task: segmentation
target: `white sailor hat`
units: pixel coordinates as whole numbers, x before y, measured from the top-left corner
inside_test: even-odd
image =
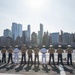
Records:
[[[18,47],[18,45],[15,45],[15,47]]]
[[[71,45],[68,45],[68,47],[71,47]]]
[[[50,47],[53,47],[53,45],[50,45]]]
[[[41,46],[44,47],[45,47],[45,45]]]
[[[58,47],[63,47],[60,45],[58,45]]]

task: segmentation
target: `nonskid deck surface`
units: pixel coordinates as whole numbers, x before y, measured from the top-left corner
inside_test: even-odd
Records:
[[[75,75],[75,64],[71,65],[60,65],[62,64],[56,65],[49,65],[39,64],[41,65],[35,64],[28,64],[30,65],[26,64],[16,64],[18,65],[10,64],[0,64],[0,75]]]

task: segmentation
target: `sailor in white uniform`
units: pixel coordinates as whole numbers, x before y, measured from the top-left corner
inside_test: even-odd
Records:
[[[41,50],[42,56],[42,60],[43,64],[46,64],[46,58],[47,48],[46,50],[45,45],[43,45]]]
[[[14,51],[14,63],[17,64],[18,64],[19,60],[19,52],[18,45],[16,45]]]

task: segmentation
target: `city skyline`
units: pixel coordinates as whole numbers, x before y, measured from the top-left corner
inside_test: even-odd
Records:
[[[39,24],[42,23],[44,27],[44,31],[47,31],[47,29],[50,33],[55,32],[59,32],[61,30],[65,31],[63,32],[67,32],[71,33],[75,32],[75,20],[74,22],[75,16],[75,8],[74,10],[75,5],[75,1],[73,0],[60,0],[62,1],[58,0],[17,0],[19,1],[15,0],[10,0],[4,1],[6,0],[0,0],[0,27],[1,25],[0,30],[0,36],[4,35],[3,34],[3,30],[6,29],[11,29],[12,22],[14,22],[19,23],[23,25],[23,30],[26,30],[27,26],[26,28],[27,25],[31,25],[31,32],[35,32],[33,31],[38,32],[39,30]]]
[[[69,33],[72,34],[72,33],[75,33],[75,32],[73,32],[71,33],[71,32],[66,32],[62,30],[56,32],[50,32],[47,30],[47,31],[44,31],[44,25],[41,23],[39,24],[39,28],[37,32],[34,31],[31,32],[31,29],[32,29],[31,25],[26,25],[26,29],[23,30],[23,25],[20,23],[13,22],[11,26],[11,29],[8,29],[9,28],[3,30],[3,33],[2,33],[3,35],[2,36],[4,36],[5,35],[5,36],[8,36],[8,34],[6,35],[4,34],[5,31],[9,32],[8,31],[11,31],[12,35],[11,35],[13,37],[13,31],[14,31],[15,34],[17,34],[15,33],[14,28],[12,32],[13,25],[15,24],[15,25],[17,25],[17,27],[19,27],[21,29],[22,33],[21,33],[21,37],[22,37],[22,33],[23,33],[23,31],[27,31],[29,27],[28,26],[30,26],[30,33],[27,34],[30,35],[34,32],[39,36],[39,33],[41,31],[43,34],[40,35],[42,37],[44,35],[44,32],[48,32],[48,33],[50,35],[51,33],[58,33],[61,34],[61,31],[63,31],[63,33]],[[43,30],[40,28],[43,27]],[[18,26],[21,25],[21,26]],[[15,35],[18,36],[18,35]],[[21,27],[21,28],[20,27]],[[20,34],[19,34],[20,35]],[[1,36],[0,37],[1,37]]]
[[[47,47],[51,44],[56,45],[60,44],[66,46],[67,44],[71,44],[74,48],[75,46],[75,33],[72,33],[64,32],[61,30],[60,32],[56,32],[50,33],[47,31],[46,32],[42,29],[44,29],[43,24],[40,23],[39,28],[40,26],[38,33],[34,32],[31,33],[31,25],[27,25],[27,30],[22,30],[22,24],[14,23],[12,23],[11,30],[7,29],[4,30],[4,36],[1,36],[0,39],[0,46],[4,46],[2,45],[8,46],[13,45],[13,46],[17,44],[20,46],[22,46],[22,44],[26,44],[28,47],[30,45],[34,47],[36,45],[38,45],[40,48],[43,44],[47,46]]]

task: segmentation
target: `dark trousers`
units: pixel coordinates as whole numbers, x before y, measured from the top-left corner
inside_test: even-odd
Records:
[[[31,63],[33,63],[32,59],[32,55],[28,55],[28,65],[30,61],[31,58]]]
[[[2,55],[2,63],[5,62],[6,64],[6,54],[4,52]]]
[[[61,64],[63,64],[62,61],[62,54],[58,54],[58,65],[59,63],[59,59],[61,62]]]
[[[35,62],[36,64],[36,58],[38,61],[39,64],[39,55],[35,55],[34,63]]]
[[[54,54],[50,54],[49,57],[49,65],[51,62],[51,57],[53,60],[53,65],[54,63]]]
[[[26,53],[22,54],[21,63],[23,63],[23,59],[24,59],[24,63],[26,63],[26,54],[24,54]]]
[[[72,66],[72,54],[67,54],[67,64],[69,64],[69,60],[70,58],[70,62]]]
[[[12,53],[9,53],[8,58],[8,64],[10,61],[10,59],[13,64],[12,56]]]

